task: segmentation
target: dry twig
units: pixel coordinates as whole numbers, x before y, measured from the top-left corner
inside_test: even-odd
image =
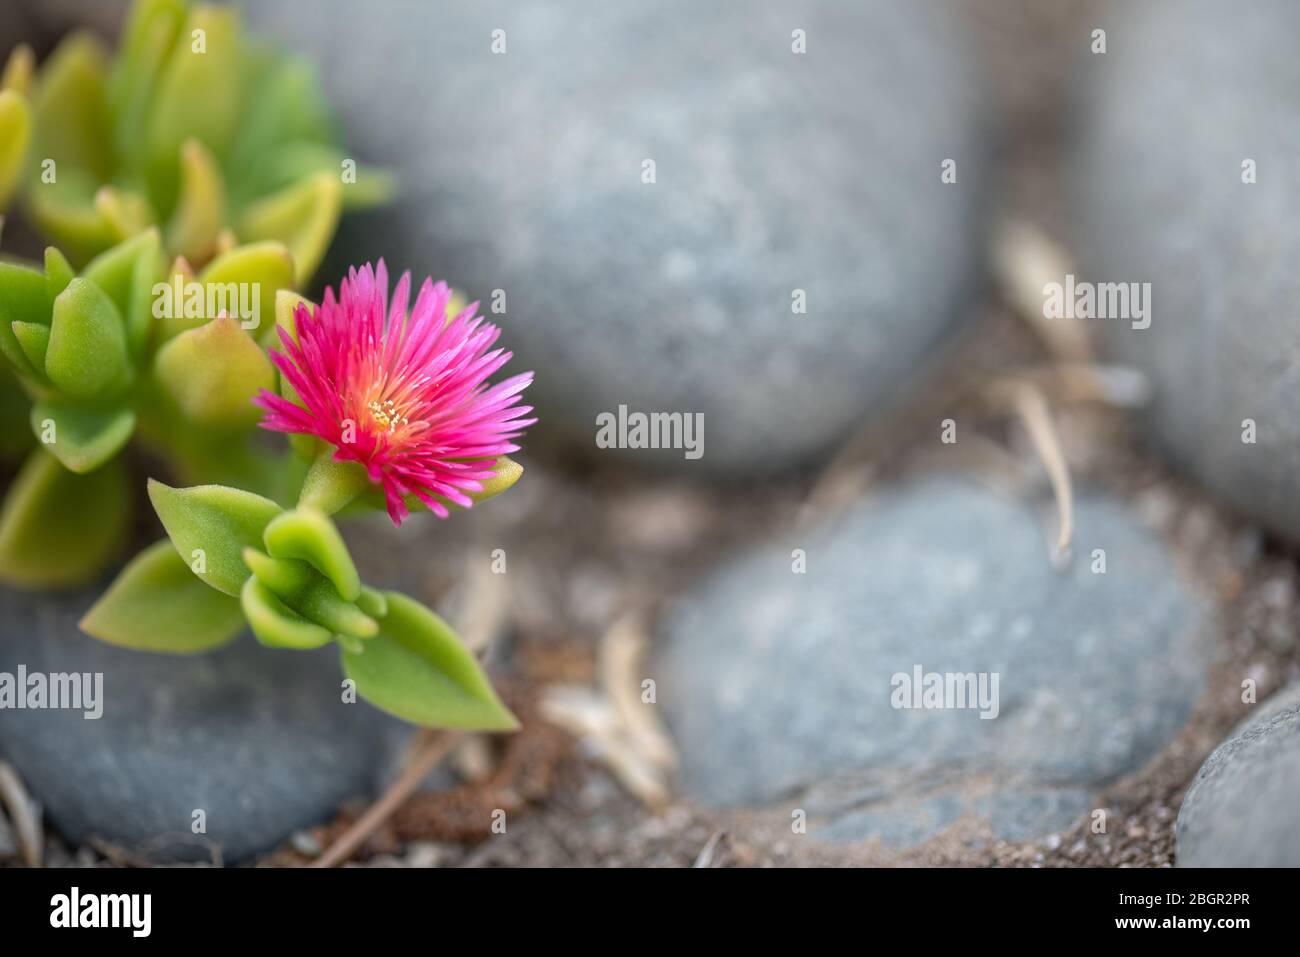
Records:
[[[355,822],[318,858],[311,862],[310,867],[323,868],[334,867],[350,858],[379,827],[408,799],[463,736],[457,733],[437,732],[425,729],[419,733],[414,753],[401,774],[375,803]]]
[[[669,796],[667,777],[676,764],[676,755],[670,739],[651,707],[642,700],[642,672],[640,666],[646,644],[644,630],[639,616],[628,615],[615,622],[605,633],[600,649],[600,689],[571,686],[554,686],[546,689],[541,707],[546,718],[588,745],[633,795],[652,808],[664,804]]]
[[[0,802],[5,806],[25,864],[30,867],[39,867],[43,865],[44,851],[43,833],[39,810],[27,792],[14,769],[8,763],[0,762]]]

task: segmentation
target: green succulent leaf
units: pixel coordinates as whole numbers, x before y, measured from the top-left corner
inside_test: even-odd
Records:
[[[292,141],[327,141],[332,139],[334,131],[317,72],[312,64],[303,58],[285,55],[273,49],[263,47],[249,50],[247,88],[256,90],[258,95],[249,101],[247,115],[237,143],[232,151],[232,160],[250,182],[250,188],[269,190],[283,184],[269,175],[267,163],[283,145]]]
[[[287,603],[306,618],[323,626],[331,632],[364,639],[372,638],[378,633],[378,624],[354,603],[343,599],[338,593],[333,584],[318,573],[314,573],[307,585]]]
[[[126,445],[134,431],[136,420],[135,412],[128,407],[115,408],[52,399],[36,403],[31,410],[32,430],[48,451],[72,472],[83,474],[97,469],[115,455]]]
[[[38,367],[34,366],[13,331],[13,323],[49,324],[51,300],[48,295],[45,277],[39,271],[13,263],[0,262],[0,350],[16,370],[31,378],[43,379],[43,374]]]
[[[264,537],[266,550],[272,557],[301,559],[308,562],[332,582],[342,598],[355,603],[361,592],[361,584],[355,565],[336,527],[328,517],[314,509],[298,508],[279,515],[266,526]]]
[[[147,136],[155,197],[161,209],[170,209],[175,202],[179,173],[177,161],[186,140],[197,139],[216,155],[223,155],[232,143],[240,121],[243,94],[239,64],[240,28],[238,11],[227,7],[201,6],[192,10],[159,77],[151,107]]]
[[[388,613],[388,602],[384,593],[368,586],[363,585],[361,594],[356,601],[357,607],[371,617],[377,619],[384,618]]]
[[[334,586],[308,563],[299,559],[274,558],[256,549],[248,548],[243,551],[244,561],[258,581],[276,595],[285,605],[306,620],[316,623],[334,634],[362,639],[372,637],[379,631],[376,621],[356,603],[345,601]],[[368,607],[375,608],[375,603],[367,601]],[[363,595],[370,590],[363,588]]]
[[[95,398],[122,391],[131,381],[132,371],[126,334],[121,314],[107,294],[95,283],[83,277],[73,279],[54,301],[50,340],[46,356],[46,373],[54,384],[68,395],[80,398]]]
[[[109,228],[117,243],[157,224],[153,209],[144,195],[110,185],[106,185],[97,190],[93,198],[93,205],[103,221]]]
[[[154,544],[134,558],[80,621],[82,631],[110,644],[147,651],[186,654],[205,652],[226,645],[236,637],[245,625],[244,615],[238,600],[209,587],[196,577],[168,539]]]
[[[482,483],[483,487],[481,491],[476,493],[469,493],[469,497],[476,503],[489,499],[511,488],[523,474],[523,467],[507,456],[499,457],[493,467],[493,476]]]
[[[317,269],[337,228],[342,208],[342,184],[339,176],[331,173],[320,173],[259,200],[248,207],[239,218],[237,233],[246,240],[277,240],[288,247],[296,267],[296,285],[302,285]]]
[[[224,182],[218,162],[204,144],[196,139],[190,139],[182,146],[180,165],[180,192],[177,208],[168,226],[168,247],[178,254],[199,262],[210,259],[216,247],[218,236],[227,221]]]
[[[0,463],[13,466],[22,461],[35,445],[35,439],[29,427],[30,401],[12,369],[0,362]]]
[[[318,266],[344,209],[364,208],[390,199],[394,181],[384,170],[355,166],[349,153],[337,146],[335,128],[318,73],[309,62],[242,32],[240,11],[233,6],[172,0],[135,0],[111,61],[89,33],[73,35],[60,44],[26,91],[35,65],[28,50],[15,58],[0,80],[0,205],[20,177],[30,217],[78,267],[114,244],[152,226],[164,224],[162,238],[169,257],[180,255],[200,266],[240,241],[280,240],[292,251],[294,286],[304,284]]]
[[[282,290],[291,289],[295,282],[295,270],[292,256],[284,244],[276,241],[264,241],[242,245],[218,257],[200,274],[199,281],[205,285],[217,284],[226,288],[226,300],[236,305],[246,304],[255,310],[254,315],[237,317],[249,321],[249,334],[256,336],[275,314],[277,295]],[[237,295],[242,287],[257,295],[255,300],[251,294]]]
[[[419,603],[397,592],[386,593],[388,615],[381,620],[379,634],[363,642],[360,652],[342,649],[342,661],[346,675],[355,682],[358,693],[372,704],[407,721],[423,726],[488,731],[506,731],[518,728],[518,722],[497,696],[477,661],[452,630],[440,617]]]
[[[31,47],[23,43],[14,48],[0,73],[0,89],[12,91],[24,95],[29,93],[35,68],[35,54]]]
[[[150,499],[172,542],[183,559],[188,559],[195,574],[213,588],[232,596],[238,596],[250,573],[241,556],[245,548],[260,545],[267,525],[282,510],[275,502],[252,493],[224,486],[210,485],[174,489],[151,478],[148,485]]]
[[[119,553],[130,519],[130,497],[126,469],[120,458],[93,472],[81,476],[66,469],[58,460],[40,448],[32,453],[14,480],[0,510],[0,581],[23,587],[69,587],[93,581]]]
[[[387,171],[357,163],[340,148],[326,143],[305,141],[282,144],[272,152],[264,170],[266,188],[268,192],[280,189],[318,173],[324,173],[339,178],[342,185],[342,204],[345,212],[369,209],[390,202],[396,194],[396,178]],[[344,180],[345,163],[351,163],[352,176]]]
[[[68,259],[56,248],[51,246],[46,249],[44,259],[48,303],[52,304],[53,300],[64,291],[76,274]]]
[[[110,173],[111,152],[104,147],[111,142],[106,93],[106,58],[101,43],[88,33],[76,33],[64,39],[41,68],[32,96],[37,158],[55,160],[56,183],[61,182],[72,167],[87,171],[100,182],[106,182]],[[37,183],[32,186],[37,193],[58,187],[53,183]]]
[[[275,326],[268,329],[262,343],[265,348],[280,348],[282,344],[277,329],[284,329],[292,341],[297,342],[294,315],[298,305],[303,304],[310,311],[315,308],[313,303],[290,289],[282,289],[276,293],[274,304]]]
[[[282,598],[290,597],[302,591],[316,573],[308,563],[295,559],[282,559],[272,558],[264,552],[251,547],[244,549],[242,556],[245,563],[254,575],[264,584]]]
[[[201,426],[219,428],[251,427],[259,420],[261,412],[251,399],[262,389],[273,390],[275,385],[274,369],[266,354],[233,318],[216,318],[201,327],[184,332],[164,345],[155,357],[154,372],[160,387],[175,403],[187,420]]]
[[[45,276],[38,270],[14,263],[0,261],[0,318],[6,322],[19,321],[49,324],[52,299],[49,295]]]
[[[121,53],[109,82],[109,97],[115,118],[114,135],[118,152],[136,168],[142,167],[144,144],[139,132],[144,128],[154,86],[176,42],[176,38],[188,12],[187,0],[139,0],[134,4],[123,34]]]
[[[321,451],[313,462],[302,484],[298,502],[299,507],[313,508],[325,514],[335,514],[358,497],[373,488],[366,467],[355,461],[337,459],[332,448]]]
[[[103,252],[90,261],[82,271],[82,277],[100,287],[123,316],[127,316],[139,305],[135,279],[136,267],[143,259],[154,282],[162,279],[162,241],[156,228],[147,230]]]
[[[27,210],[33,222],[47,235],[53,238],[74,264],[83,264],[119,240],[119,230],[105,219],[95,200],[99,185],[92,174],[75,167],[60,166],[57,181],[52,183],[33,183],[25,193]]]
[[[262,643],[269,646],[302,650],[317,648],[329,643],[334,636],[329,631],[320,625],[308,620],[287,606],[267,587],[254,577],[249,577],[243,586],[240,595],[240,603],[244,614],[256,638]]]
[[[18,184],[31,135],[31,111],[25,98],[15,90],[0,90],[0,212],[6,208]]]
[[[34,368],[39,369],[43,368],[49,342],[50,332],[50,327],[44,324],[16,321],[11,324],[11,328],[16,339],[25,356]]]

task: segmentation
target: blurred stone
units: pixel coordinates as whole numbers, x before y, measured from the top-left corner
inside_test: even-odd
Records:
[[[835,842],[878,836],[888,845],[910,845],[930,837],[970,813],[1003,839],[1023,840],[1063,829],[1089,812],[1096,790],[1143,765],[1180,731],[1201,691],[1207,663],[1207,605],[1184,583],[1168,551],[1120,503],[1092,493],[1078,496],[1073,561],[1060,573],[1049,564],[1042,508],[951,479],[935,479],[861,503],[803,536],[742,556],[718,570],[668,612],[661,629],[667,646],[653,675],[680,752],[687,793],[714,806],[753,806],[792,801],[808,813],[808,833]],[[911,675],[921,672],[972,674],[998,675],[996,707],[939,710],[895,708],[895,674]],[[1106,573],[1094,573],[1096,548],[1105,550]],[[807,572],[793,572],[801,548]]]
[[[780,470],[821,456],[845,440],[927,362],[970,308],[978,279],[983,208],[991,193],[977,82],[960,44],[961,21],[946,6],[887,2],[666,3],[425,4],[323,0],[307,18],[291,4],[246,3],[250,21],[316,58],[352,143],[402,176],[403,196],[391,209],[346,223],[323,275],[332,282],[349,264],[385,256],[391,267],[445,277],[491,309],[494,289],[505,292],[504,343],[519,354],[513,366],[538,372],[531,395],[543,420],[529,437],[538,446],[567,437],[574,448],[595,452],[596,416],[619,411],[699,413],[704,416],[704,457],[686,460],[682,450],[627,452],[636,463],[738,475]],[[941,184],[941,163],[955,160],[957,184]],[[807,53],[792,53],[795,30],[805,31]],[[792,313],[797,289],[806,295],[807,315]],[[655,162],[653,185],[642,181],[647,159]]]
[[[1300,404],[1300,337],[1296,336],[1295,304],[1300,297],[1300,198],[1293,166],[1300,151],[1300,60],[1293,49],[1300,30],[1300,7],[1288,0],[1265,0],[1244,10],[1209,0],[1179,0],[1122,6],[1113,11],[1108,53],[1083,56],[1078,86],[1085,93],[1075,136],[1075,205],[1084,280],[1152,283],[1152,326],[1139,330],[1118,319],[1104,322],[1108,344],[1116,356],[1145,370],[1156,389],[1148,423],[1155,442],[1226,501],[1292,539],[1300,539]],[[1242,442],[1248,418],[1255,424],[1255,444]],[[1254,163],[1255,183],[1243,183],[1246,162]]]
[[[337,652],[330,648],[311,653],[265,649],[246,634],[225,650],[193,657],[157,655],[112,647],[78,632],[77,622],[96,594],[41,596],[0,589],[4,634],[0,644],[0,672],[16,675],[21,664],[31,673],[103,673],[101,718],[86,720],[81,710],[0,710],[0,756],[14,765],[51,823],[75,846],[95,835],[128,851],[161,860],[208,860],[210,845],[219,845],[225,862],[240,861],[274,847],[296,830],[330,820],[345,799],[371,794],[391,767],[394,751],[406,737],[406,727],[362,702],[343,704]],[[190,831],[196,809],[205,812],[206,834]]]
[[[1296,796],[1300,791],[1300,685],[1294,685],[1262,703],[1256,715],[1240,725],[1206,760],[1187,791],[1179,814],[1177,826],[1177,862],[1180,867],[1300,867],[1300,806]]]

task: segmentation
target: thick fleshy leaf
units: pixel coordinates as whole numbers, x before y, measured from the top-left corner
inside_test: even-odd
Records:
[[[135,412],[128,407],[116,408],[99,404],[90,405],[60,400],[48,400],[34,404],[31,413],[32,430],[48,451],[73,472],[86,473],[97,469],[120,451],[126,444],[134,431],[136,419]]]
[[[335,525],[324,514],[312,509],[298,508],[279,515],[266,526],[264,536],[266,550],[272,557],[301,559],[308,562],[332,582],[341,597],[350,602],[355,602],[361,593],[361,583],[354,563]]]
[[[469,493],[469,497],[476,503],[489,499],[507,490],[515,484],[523,474],[523,467],[507,456],[501,456],[493,466],[493,476],[489,479],[482,482],[483,488],[480,492]]]
[[[180,166],[180,191],[177,207],[167,230],[167,245],[170,250],[195,262],[206,262],[215,253],[218,236],[226,222],[226,202],[224,185],[219,165],[208,149],[198,139],[190,139],[182,146]]]
[[[354,603],[344,600],[330,582],[318,573],[314,572],[307,585],[291,598],[286,600],[287,604],[307,619],[317,623],[331,632],[364,639],[374,637],[378,631],[378,624]]]
[[[153,310],[155,322],[153,339],[154,343],[163,343],[187,330],[197,328],[216,316],[207,316],[206,291],[190,284],[196,282],[196,275],[192,266],[185,257],[176,257],[169,268],[165,270],[164,281],[169,288],[166,292],[160,288],[153,300]],[[191,303],[194,288],[200,289],[199,302]]]
[[[0,74],[0,90],[8,90],[25,96],[30,93],[36,65],[35,54],[31,47],[23,43],[13,49]]]
[[[112,186],[105,186],[97,190],[93,199],[95,209],[113,234],[114,242],[121,242],[155,225],[156,219],[152,206],[144,195]]]
[[[373,208],[391,201],[396,193],[396,179],[390,172],[358,163],[341,148],[322,142],[295,142],[284,144],[274,149],[263,165],[263,182],[268,192],[278,190],[318,173],[325,173],[339,178],[342,185],[342,199],[344,212]]]
[[[186,18],[188,4],[183,0],[136,0],[122,34],[120,54],[109,82],[109,97],[115,119],[114,134],[118,152],[132,169],[142,169],[145,146],[140,132],[144,127],[154,85],[175,45],[177,35]]]
[[[266,525],[282,510],[275,502],[252,493],[224,486],[210,485],[174,489],[151,478],[148,485],[150,499],[172,542],[183,559],[188,560],[198,576],[214,588],[229,595],[238,595],[250,573],[242,558],[244,548],[260,546]]]
[[[65,256],[55,246],[46,248],[44,259],[47,296],[50,304],[67,286],[77,274]]]
[[[293,141],[320,141],[332,139],[333,129],[317,72],[309,61],[266,47],[249,49],[247,88],[257,90],[257,95],[248,100],[246,113],[232,156],[234,166],[241,171],[241,179],[260,192],[281,184],[268,181],[266,163],[274,160],[275,153],[281,145]]]
[[[253,574],[264,584],[282,598],[293,596],[303,590],[316,573],[308,563],[295,559],[282,559],[272,558],[264,552],[251,547],[244,549],[242,556],[245,563]]]
[[[52,299],[48,295],[44,275],[38,270],[15,263],[0,261],[0,318],[7,322],[20,321],[49,323]]]
[[[183,143],[192,138],[199,140],[215,155],[225,155],[239,125],[242,97],[239,46],[240,39],[239,12],[230,8],[206,5],[194,8],[178,35],[175,46],[159,78],[150,111],[148,138],[153,183],[158,191],[156,198],[164,212],[173,208],[179,181],[178,159]]]
[[[284,329],[292,341],[297,341],[296,328],[294,317],[298,304],[305,305],[310,312],[316,305],[291,289],[281,289],[276,295],[274,306],[275,312],[275,327],[267,330],[268,336],[263,342],[264,347],[280,347],[281,344],[277,329]]]
[[[0,361],[0,462],[7,466],[21,462],[36,444],[28,424],[30,413],[30,400],[10,367]]]
[[[132,372],[122,315],[107,294],[93,282],[81,277],[71,280],[68,286],[54,301],[49,345],[46,356],[46,373],[56,386],[71,396],[82,398],[95,398],[120,392],[131,382]]]
[[[244,615],[238,600],[209,587],[197,578],[169,541],[165,539],[154,544],[134,558],[79,622],[83,631],[110,644],[147,651],[180,654],[200,653],[226,645],[238,635],[245,625]]]
[[[275,381],[274,369],[266,354],[233,318],[216,318],[201,327],[184,332],[165,344],[157,354],[154,366],[155,376],[162,389],[175,403],[187,420],[201,426],[221,428],[252,427],[258,420],[261,412],[251,401],[260,389],[273,389]]]
[[[120,458],[89,474],[78,476],[42,449],[33,452],[11,485],[0,511],[0,581],[24,587],[68,587],[87,583],[99,576],[120,551],[130,522],[130,496],[125,466]]]
[[[149,264],[157,282],[162,277],[161,238],[157,229],[146,227],[144,231],[118,244],[95,257],[83,270],[82,277],[95,284],[110,298],[124,318],[134,305],[135,277],[137,263],[144,258]]]
[[[105,147],[111,142],[106,95],[106,59],[101,44],[88,33],[76,33],[63,40],[42,67],[32,94],[36,160],[55,160],[56,183],[75,167],[88,172],[98,184],[106,182],[110,175],[111,150]],[[51,184],[34,183],[32,188],[38,193]]]
[[[144,235],[153,237],[143,242],[135,261],[130,282],[129,303],[124,313],[128,343],[132,355],[138,363],[142,360],[157,321],[154,316],[157,288],[164,278],[164,256],[161,240],[153,229]]]
[[[114,245],[119,239],[119,231],[106,220],[94,201],[101,184],[88,171],[65,165],[58,167],[57,180],[53,182],[33,181],[25,193],[26,209],[33,222],[41,231],[54,240],[72,263],[82,265],[104,250]]]
[[[31,112],[25,97],[13,90],[0,90],[0,212],[5,209],[15,190],[19,181],[31,136]]]
[[[314,274],[337,228],[342,208],[342,183],[337,175],[321,173],[259,200],[247,208],[241,216],[237,228],[239,235],[247,240],[276,240],[285,244],[291,253],[296,269],[296,286],[302,286]]]
[[[306,650],[320,647],[330,642],[333,637],[330,631],[308,620],[284,604],[273,592],[254,577],[249,577],[241,589],[240,601],[243,612],[256,638],[267,646]]]
[[[365,467],[358,462],[350,460],[337,460],[332,449],[326,449],[319,454],[308,471],[301,488],[298,503],[299,507],[313,508],[326,514],[335,514],[373,486]]]
[[[224,289],[230,315],[241,320],[241,325],[254,337],[271,324],[279,291],[292,288],[295,281],[295,271],[292,257],[284,244],[276,241],[263,241],[240,246],[218,257],[199,276],[199,281],[205,285],[214,284]]]
[[[368,586],[363,585],[361,594],[356,603],[361,610],[371,617],[377,619],[384,618],[388,613],[388,602],[384,593]]]
[[[37,369],[43,369],[49,342],[50,332],[50,327],[44,324],[16,321],[10,324],[12,331],[24,354],[33,367]]]
[[[18,322],[49,324],[51,300],[48,295],[45,277],[39,271],[13,263],[0,262],[0,350],[16,370],[30,377],[43,378],[43,372],[32,364],[14,334],[12,324]]]
[[[341,656],[346,675],[355,681],[358,693],[376,707],[416,724],[431,727],[492,731],[515,730],[519,723],[498,698],[474,656],[442,619],[419,603],[399,593],[387,592],[388,614],[380,623],[380,634],[364,642],[360,653],[344,649]]]

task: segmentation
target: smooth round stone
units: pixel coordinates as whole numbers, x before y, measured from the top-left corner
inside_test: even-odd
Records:
[[[1178,866],[1205,867],[1300,867],[1300,731],[1300,685],[1294,685],[1262,703],[1257,714],[1240,725],[1207,759],[1188,789],[1177,821],[1177,859]]]
[[[385,256],[390,266],[444,277],[490,307],[494,289],[506,292],[503,341],[538,378],[531,393],[542,419],[529,441],[566,440],[595,452],[598,414],[628,410],[703,414],[704,455],[689,460],[682,449],[628,452],[632,462],[739,475],[782,469],[822,456],[852,433],[919,370],[969,309],[977,277],[982,210],[990,194],[976,80],[962,50],[959,15],[944,6],[888,2],[699,3],[367,3],[361,16],[352,0],[324,0],[307,16],[289,4],[247,4],[250,21],[317,59],[350,141],[368,159],[397,168],[403,197],[388,211],[347,221],[323,277],[336,277],[351,263]],[[944,159],[956,161],[957,184],[940,182]],[[805,30],[807,53],[792,53],[794,30]],[[792,312],[796,289],[806,293],[806,316]],[[505,53],[492,53],[495,30],[504,31]],[[654,160],[655,183],[643,183],[644,161]]]
[[[1107,344],[1117,357],[1146,371],[1156,388],[1149,432],[1160,447],[1226,501],[1294,540],[1300,535],[1300,340],[1296,304],[1300,299],[1300,204],[1296,164],[1300,149],[1300,62],[1294,39],[1300,34],[1300,6],[1285,0],[1267,0],[1244,8],[1197,0],[1117,7],[1109,25],[1108,53],[1084,56],[1078,86],[1085,91],[1075,132],[1074,197],[1082,276],[1090,282],[1150,282],[1152,295],[1151,326],[1141,330],[1117,319],[1104,322]],[[1243,162],[1253,160],[1257,182],[1243,183]],[[1242,442],[1246,419],[1255,423],[1256,442]]]
[[[266,649],[247,635],[218,652],[186,658],[116,649],[78,632],[77,622],[96,594],[39,596],[2,589],[0,593],[4,635],[0,638],[0,672],[16,676],[21,665],[30,674],[102,673],[102,716],[87,720],[82,710],[0,710],[0,757],[14,765],[49,820],[69,840],[78,844],[93,836],[157,860],[209,860],[212,846],[219,846],[224,863],[237,862],[276,847],[294,831],[330,820],[344,801],[372,794],[405,736],[405,727],[364,703],[344,704],[336,651],[301,652]],[[192,833],[196,810],[202,810],[206,834]]]
[[[662,624],[663,651],[653,674],[680,752],[686,792],[711,805],[729,807],[795,802],[808,813],[808,834],[840,842],[878,835],[888,845],[913,845],[971,813],[1003,838],[1020,841],[1066,827],[1089,811],[1096,790],[1146,762],[1179,732],[1201,691],[1208,662],[1206,604],[1183,580],[1166,548],[1119,502],[1084,492],[1077,501],[1074,558],[1060,571],[1049,560],[1041,503],[1016,500],[955,479],[934,479],[862,502],[808,534],[743,555],[720,568],[670,610]],[[929,673],[986,675],[984,707],[904,708],[899,674],[910,676]],[[801,548],[807,571],[794,572]]]

